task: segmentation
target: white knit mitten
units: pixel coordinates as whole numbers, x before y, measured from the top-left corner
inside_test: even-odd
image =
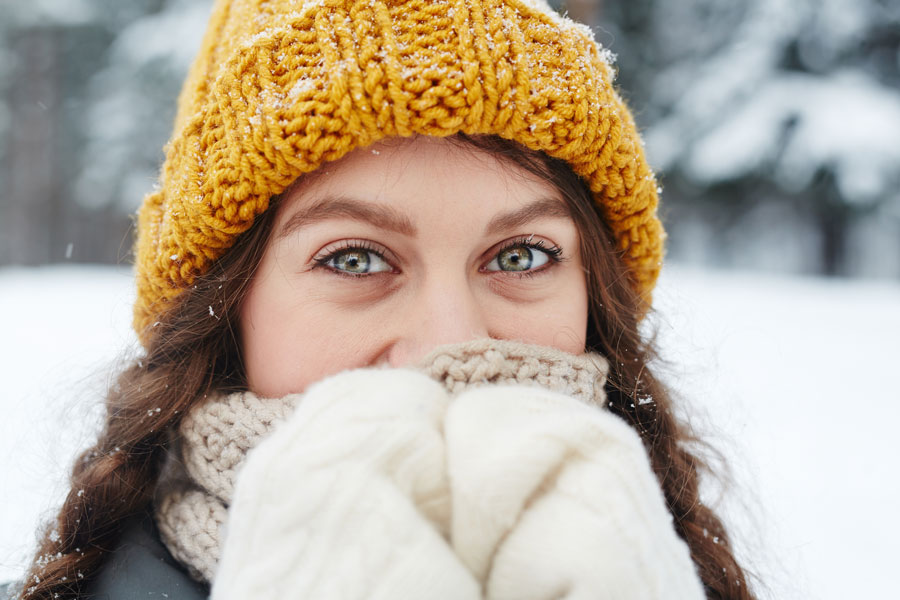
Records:
[[[405,599],[474,600],[480,597],[479,585],[445,541],[450,510],[442,423],[450,397],[438,383],[414,371],[363,370],[341,374],[310,388],[293,415],[250,453],[237,481],[229,516],[222,555],[212,588],[213,600],[284,600],[292,598],[401,600]]]
[[[484,597],[489,600],[616,599],[643,600],[706,598],[685,543],[677,536],[660,489],[638,435],[618,417],[557,392],[526,386],[493,386],[468,391],[453,400],[445,420],[449,479],[452,483],[452,537],[454,550],[484,586]]]
[[[222,555],[212,589],[213,600],[316,598],[331,600],[430,598],[467,600],[698,599],[705,597],[685,542],[678,538],[638,434],[602,407],[533,385],[489,385],[465,389],[454,396],[426,376],[407,370],[369,370],[342,373],[310,388],[292,417],[249,454],[234,491]]]

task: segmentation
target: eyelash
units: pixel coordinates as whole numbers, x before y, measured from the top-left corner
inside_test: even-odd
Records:
[[[525,247],[531,249],[536,249],[548,255],[548,264],[536,269],[530,269],[526,271],[495,271],[490,273],[501,273],[505,276],[514,276],[520,278],[530,278],[541,274],[554,264],[558,264],[566,260],[563,256],[563,250],[560,246],[556,245],[549,246],[542,240],[533,241],[533,236],[525,236],[507,241],[493,253],[491,259],[510,249],[518,247]]]
[[[313,268],[323,268],[332,273],[341,276],[356,279],[371,277],[382,273],[352,273],[331,267],[328,263],[342,253],[348,250],[358,250],[372,253],[389,265],[394,266],[394,260],[387,257],[385,250],[367,240],[343,240],[334,247],[327,247],[323,250],[326,254],[313,257],[314,264]]]
[[[344,240],[336,247],[325,249],[326,254],[317,256],[313,258],[315,264],[313,268],[324,268],[337,275],[356,279],[370,277],[380,273],[352,273],[331,267],[328,263],[347,250],[358,250],[372,253],[393,267],[393,260],[386,257],[386,252],[368,240]],[[548,256],[548,264],[558,264],[564,261],[562,248],[557,245],[548,246],[543,240],[533,241],[533,236],[525,236],[504,242],[493,254],[491,259],[510,249],[518,247],[524,247],[537,250],[544,253]],[[490,271],[489,273],[501,273],[505,276],[514,276],[520,278],[533,277],[542,273],[548,269],[547,265],[542,267],[525,271]],[[488,272],[481,268],[482,272]]]

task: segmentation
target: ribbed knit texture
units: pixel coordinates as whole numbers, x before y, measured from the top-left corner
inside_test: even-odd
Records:
[[[541,2],[516,0],[316,0],[217,0],[203,44],[180,95],[173,137],[167,148],[159,189],[147,196],[139,213],[136,258],[138,291],[133,326],[146,343],[149,327],[268,207],[269,201],[299,176],[359,148],[389,137],[496,134],[565,161],[588,183],[601,214],[610,227],[623,254],[632,284],[648,306],[663,254],[664,233],[657,217],[657,186],[629,111],[612,87],[613,69],[588,29],[555,14]]]
[[[422,359],[421,370],[444,385],[451,394],[460,393],[472,386],[482,384],[513,384],[536,385],[565,394],[588,403],[603,406],[605,399],[604,385],[608,374],[608,362],[598,355],[586,355],[574,356],[549,347],[538,346],[503,340],[484,339],[466,343],[439,347]]]
[[[220,556],[220,533],[225,522],[237,475],[249,451],[295,410],[304,395],[296,394],[279,399],[263,399],[248,392],[227,395],[201,403],[185,417],[180,427],[175,460],[169,462],[157,499],[157,521],[162,538],[174,557],[187,567],[194,577],[203,581],[212,581]],[[441,383],[448,392],[456,394],[481,385],[516,384],[538,386],[570,396],[588,404],[602,407],[605,402],[604,386],[608,367],[606,360],[597,355],[574,356],[554,349],[497,340],[479,340],[469,343],[440,347],[422,361],[420,370]]]
[[[157,503],[157,523],[162,538],[175,558],[187,567],[193,578],[210,582],[219,558],[220,544],[219,533],[225,521],[238,470],[249,451],[279,423],[283,422],[293,411],[301,395],[291,395],[281,399],[262,399],[249,392],[231,394],[204,402],[186,415],[180,427],[175,456],[166,466]]]

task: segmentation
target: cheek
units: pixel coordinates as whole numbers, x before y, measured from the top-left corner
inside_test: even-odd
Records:
[[[248,295],[241,313],[241,334],[243,355],[248,387],[253,392],[264,397],[280,397],[290,393],[299,393],[318,380],[346,369],[367,366],[376,350],[366,346],[366,340],[359,337],[360,328],[351,320],[335,318],[325,303],[317,302],[302,290],[294,288],[288,290],[257,281]]]
[[[303,366],[309,362],[311,354],[306,352],[306,345],[292,333],[293,327],[291,322],[302,315],[286,313],[255,285],[246,299],[241,314],[241,336],[244,365],[249,389],[262,397],[279,397],[284,395],[285,388],[300,392],[309,382],[305,380]]]
[[[585,349],[588,314],[587,292],[584,277],[577,272],[571,272],[569,276],[554,281],[552,291],[539,300],[525,303],[500,302],[493,296],[488,314],[490,336],[496,338],[521,341],[532,344],[552,347],[573,354],[582,354]]]
[[[568,299],[563,306],[553,312],[553,319],[554,325],[553,329],[546,332],[546,337],[539,344],[553,347],[571,354],[580,354],[585,351],[588,315],[588,310],[586,293]]]

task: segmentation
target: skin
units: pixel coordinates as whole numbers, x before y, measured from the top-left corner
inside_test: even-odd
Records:
[[[382,365],[397,367],[415,364],[437,346],[488,337],[548,346],[576,354],[584,351],[588,314],[585,276],[579,251],[579,233],[558,190],[532,175],[480,151],[435,138],[420,137],[410,140],[391,140],[353,152],[298,181],[283,198],[267,248],[241,310],[242,346],[250,390],[268,398],[303,391],[313,382],[347,369]]]

